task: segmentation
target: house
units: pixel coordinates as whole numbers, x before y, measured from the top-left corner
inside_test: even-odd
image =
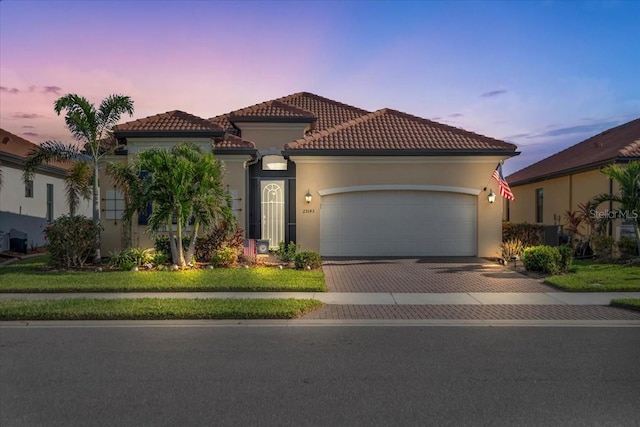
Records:
[[[25,183],[22,178],[26,156],[37,146],[21,137],[0,128],[0,170],[2,174],[2,184],[0,188],[0,252],[9,250],[11,237],[26,233],[27,246],[32,247],[44,246],[45,240],[42,232],[47,223],[70,211],[66,199],[64,179],[69,169],[69,164],[55,162],[41,165],[37,170],[32,181]],[[90,202],[82,200],[77,213],[90,216],[91,212]]]
[[[206,120],[180,111],[173,111],[118,125],[114,129],[114,135],[125,148],[110,159],[125,162],[138,151],[157,146],[169,147],[179,142],[192,142],[213,151],[226,167],[226,185],[233,197],[236,217],[249,238],[269,240],[269,247],[276,247],[280,241],[299,243],[304,250],[315,250],[326,256],[495,256],[501,242],[501,204],[488,202],[492,173],[500,162],[517,154],[515,145],[390,109],[371,112],[306,92],[301,92],[210,118]],[[136,246],[152,245],[150,236],[144,232],[144,216],[129,230],[123,230],[119,219],[122,209],[106,209],[104,222],[103,246],[107,251],[129,241]],[[103,177],[102,196],[111,207],[123,206],[122,196],[107,177]]]
[[[602,168],[612,164],[625,164],[634,160],[640,160],[640,118],[605,131],[512,174],[506,178],[515,197],[515,201],[505,204],[504,219],[514,222],[525,222],[549,225],[563,225],[565,212],[578,210],[578,205],[586,203],[600,193],[617,193],[616,183],[611,181],[601,172]],[[634,238],[632,227],[627,223],[617,221],[608,232],[617,239],[622,235]],[[599,206],[603,213],[609,206]]]

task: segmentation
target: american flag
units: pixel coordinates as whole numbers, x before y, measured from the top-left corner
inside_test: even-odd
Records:
[[[502,170],[501,164],[499,164],[492,174],[492,178],[494,178],[499,184],[499,193],[501,197],[504,197],[511,201],[516,200],[510,188],[503,175]]]
[[[243,245],[243,254],[246,256],[255,256],[256,254],[255,239],[245,239]]]

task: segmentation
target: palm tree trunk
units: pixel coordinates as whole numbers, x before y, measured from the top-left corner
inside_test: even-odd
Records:
[[[635,222],[634,220],[634,229],[636,238],[636,242],[638,250],[638,254],[640,255],[640,224],[637,219]]]
[[[185,259],[186,263],[192,263],[195,252],[195,248],[199,226],[199,221],[196,219],[194,223],[193,230],[189,246],[186,255]]]
[[[172,229],[170,222],[168,225],[169,231],[169,241],[171,253],[172,261],[174,264],[178,264],[177,248],[176,243],[176,238],[175,234]]]
[[[177,256],[178,258],[176,262],[179,266],[183,267],[186,266],[182,242],[182,225],[180,219],[181,218],[178,218],[177,225]]]
[[[96,155],[94,162],[94,174],[92,194],[93,198],[93,221],[95,228],[95,234],[94,243],[95,249],[94,264],[100,264],[101,260],[101,252],[100,245],[101,247],[100,224],[100,204],[99,183],[99,179],[98,160]]]

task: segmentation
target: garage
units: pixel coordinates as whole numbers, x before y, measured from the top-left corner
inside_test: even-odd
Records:
[[[320,219],[321,255],[326,256],[475,256],[477,252],[477,205],[477,196],[450,192],[426,191],[406,191],[389,190],[385,191],[358,191],[324,195],[321,200]]]

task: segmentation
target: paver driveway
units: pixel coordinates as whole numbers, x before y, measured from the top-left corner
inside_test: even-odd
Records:
[[[558,290],[550,286],[543,284],[541,280],[527,277],[485,259],[470,257],[431,257],[427,258],[405,258],[327,259],[323,265],[328,292],[364,292],[375,293],[379,292],[412,293],[456,293],[479,292],[549,292]]]

